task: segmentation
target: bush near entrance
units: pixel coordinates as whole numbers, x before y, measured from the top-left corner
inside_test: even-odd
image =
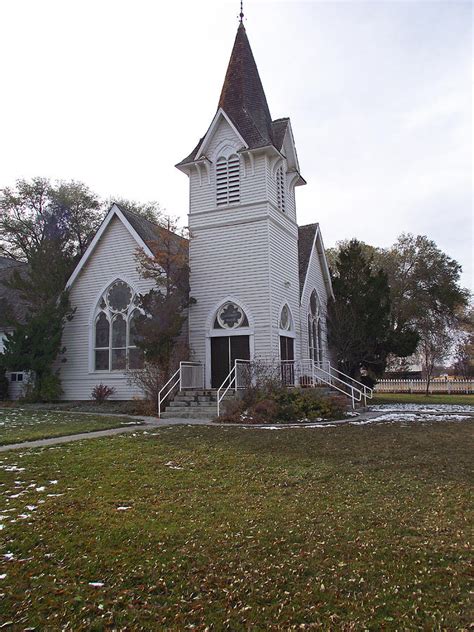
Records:
[[[311,389],[293,389],[279,388],[269,392],[265,389],[245,391],[240,399],[225,402],[225,412],[218,420],[225,423],[250,423],[254,424],[303,422],[327,419],[339,419],[344,417],[349,407],[344,397],[332,396],[325,396]]]

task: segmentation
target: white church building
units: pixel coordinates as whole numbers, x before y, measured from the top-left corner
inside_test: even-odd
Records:
[[[203,387],[219,388],[230,372],[236,359],[283,361],[310,359],[320,363],[328,359],[326,308],[332,289],[320,228],[317,223],[298,227],[295,198],[295,188],[306,184],[300,170],[291,123],[288,118],[272,119],[263,88],[244,26],[240,22],[216,112],[207,131],[189,155],[175,166],[188,176],[190,190],[189,227],[191,236],[189,244],[190,294],[196,300],[190,305],[187,323],[191,360],[202,367]],[[115,388],[114,399],[130,399],[141,394],[127,380],[126,369],[139,366],[140,355],[135,344],[134,320],[137,308],[137,295],[151,290],[151,282],[140,277],[135,256],[138,247],[150,254],[159,241],[161,229],[145,219],[113,205],[68,283],[71,301],[76,310],[74,317],[65,327],[66,362],[61,364],[60,373],[65,400],[90,399],[92,388],[101,382]]]

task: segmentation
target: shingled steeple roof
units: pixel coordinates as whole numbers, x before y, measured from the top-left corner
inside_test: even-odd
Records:
[[[288,123],[288,119],[279,119],[273,122],[257,67],[243,23],[239,25],[223,85],[217,109],[222,109],[233,124],[250,149],[269,146],[274,146],[280,152]],[[200,157],[196,155],[206,135],[199,142],[190,155],[180,162],[177,167],[190,163]]]
[[[273,144],[272,120],[262,84],[244,25],[240,23],[238,29],[218,104],[230,118],[250,148]]]

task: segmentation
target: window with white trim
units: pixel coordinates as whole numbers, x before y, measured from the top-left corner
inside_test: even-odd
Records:
[[[323,315],[320,301],[316,291],[317,290],[313,290],[310,297],[308,319],[308,345],[310,358],[317,362],[322,363],[323,359],[322,330],[322,325]]]
[[[138,337],[136,323],[136,319],[141,313],[137,306],[138,302],[138,297],[130,286],[122,280],[116,280],[105,291],[99,301],[94,322],[94,370],[99,371],[122,371],[128,369],[135,369],[143,367],[143,352],[137,346]]]
[[[277,202],[279,209],[283,212],[285,212],[286,201],[285,182],[285,174],[282,165],[277,170],[276,174],[277,192]]]
[[[227,205],[240,202],[240,159],[238,155],[233,154],[227,158],[223,157],[218,158],[216,165],[216,202],[218,206]]]

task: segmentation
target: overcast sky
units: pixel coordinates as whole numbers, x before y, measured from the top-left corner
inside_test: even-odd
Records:
[[[463,284],[469,285],[472,278],[472,9],[471,2],[383,1],[366,2],[245,0],[246,27],[273,117],[291,116],[302,173],[309,185],[297,189],[298,223],[320,222],[326,247],[344,238],[357,237],[373,245],[389,246],[402,231],[425,234],[464,266]],[[204,134],[214,114],[238,23],[239,1],[215,0],[20,0],[0,2],[0,56],[2,62],[2,97],[0,101],[0,187],[13,184],[17,178],[38,176],[82,180],[103,197],[114,195],[142,201],[155,200],[185,223],[188,209],[188,179],[174,168]]]

